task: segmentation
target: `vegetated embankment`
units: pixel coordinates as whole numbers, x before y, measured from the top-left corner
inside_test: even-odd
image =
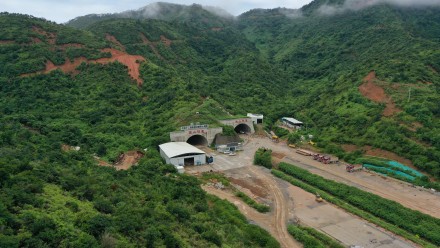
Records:
[[[425,214],[404,207],[398,203],[344,184],[322,178],[324,177],[315,175],[305,170],[286,163],[279,163],[279,170],[272,170],[273,174],[285,180],[310,192],[316,193],[317,192],[326,200],[343,208],[365,219],[412,241],[426,247],[434,247],[440,245],[440,220]]]

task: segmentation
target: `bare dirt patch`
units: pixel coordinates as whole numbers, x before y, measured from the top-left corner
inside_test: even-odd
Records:
[[[411,160],[404,158],[400,156],[395,153],[377,148],[374,148],[370,146],[365,146],[364,149],[366,151],[366,155],[384,158],[396,161],[408,166],[412,167],[412,168],[416,169],[411,161]]]
[[[399,108],[397,108],[395,104],[389,96],[387,96],[383,88],[376,84],[375,81],[377,80],[376,75],[374,71],[371,71],[364,79],[364,83],[360,85],[358,89],[363,96],[377,103],[382,103],[386,104],[386,106],[382,114],[387,117],[391,116],[401,111]]]
[[[41,28],[36,26],[33,26],[32,29],[32,31],[41,35],[45,36],[45,39],[46,37],[48,43],[54,45],[56,42],[56,34],[51,32],[48,32]]]
[[[117,161],[114,165],[114,167],[118,170],[126,170],[138,163],[138,162],[144,155],[142,152],[138,151],[129,151],[125,153],[124,153],[119,156]]]
[[[238,179],[230,177],[228,179],[231,183],[247,189],[254,195],[262,198],[266,198],[268,195],[267,188],[266,190],[263,186],[262,188],[263,182],[258,178],[254,178],[249,182],[248,180]]]
[[[359,147],[355,145],[351,144],[345,144],[341,145],[342,149],[346,152],[353,152],[360,149],[359,148]]]
[[[123,64],[128,67],[128,72],[131,77],[136,80],[139,86],[141,86],[143,82],[143,81],[140,77],[139,67],[141,62],[145,61],[145,58],[139,55],[131,55],[121,51],[114,49],[110,48],[106,48],[102,50],[104,51],[102,52],[109,52],[113,55],[112,56],[111,58],[102,58],[94,61],[98,63],[105,64],[111,62],[117,61]]]
[[[164,43],[167,47],[171,46],[172,42],[171,40],[167,38],[163,35],[160,35],[160,39],[162,43]]]
[[[98,163],[99,166],[113,167],[113,165],[107,162],[96,156],[94,156],[94,158]]]
[[[399,123],[400,125],[413,132],[416,132],[418,128],[424,127],[422,126],[424,125],[419,122],[413,122],[408,124],[404,123]]]
[[[43,42],[38,38],[36,37],[32,37],[31,39],[33,44],[38,44]]]
[[[44,73],[48,73],[49,72],[57,69],[61,69],[64,73],[68,73],[75,72],[76,68],[82,63],[85,62],[87,63],[88,62],[86,58],[82,57],[78,58],[75,58],[73,62],[72,62],[68,59],[66,59],[64,64],[58,66],[54,65],[49,59],[46,63],[46,68],[44,72]]]
[[[142,85],[143,81],[140,77],[139,67],[141,62],[145,61],[145,58],[139,55],[131,55],[121,51],[111,48],[106,48],[101,51],[111,53],[112,57],[110,58],[103,58],[95,60],[88,60],[84,57],[74,58],[73,62],[68,59],[66,59],[64,64],[58,66],[53,64],[53,62],[49,60],[46,62],[46,66],[45,70],[39,72],[20,75],[23,76],[29,76],[42,73],[48,73],[53,70],[60,69],[65,73],[77,73],[76,69],[82,62],[89,63],[93,62],[97,63],[104,64],[117,61],[123,64],[128,67],[128,73],[133,79],[137,81],[139,87]]]
[[[285,156],[285,154],[284,153],[272,152],[272,163],[276,165],[276,164],[280,163]]]
[[[411,160],[405,158],[395,153],[378,148],[374,148],[371,146],[366,146],[360,147],[353,144],[345,144],[341,145],[342,149],[347,152],[351,152],[359,150],[365,151],[365,155],[383,158],[390,160],[396,161],[398,162],[416,169],[411,161]]]
[[[156,48],[155,43],[152,42],[148,40],[148,38],[142,33],[140,33],[141,38],[143,42],[143,44],[148,45],[156,56],[161,59],[164,60],[163,56],[158,52]]]
[[[211,28],[211,31],[221,31],[224,29],[221,27],[215,27]]]
[[[125,46],[118,41],[115,37],[109,34],[106,34],[105,38],[109,41],[113,43],[118,46],[121,50],[125,51]]]

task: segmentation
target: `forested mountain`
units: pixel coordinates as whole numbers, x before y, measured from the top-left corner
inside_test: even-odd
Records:
[[[280,117],[292,116],[307,123],[307,132],[315,135],[319,148],[350,161],[359,156],[370,146],[393,152],[412,161],[415,166],[433,177],[440,179],[440,7],[414,7],[380,4],[351,7],[341,1],[317,1],[297,10],[283,9],[251,10],[234,19],[197,5],[187,6],[160,3],[140,10],[99,16],[91,15],[74,19],[65,26],[23,15],[2,13],[0,19],[0,199],[0,247],[98,246],[108,242],[123,247],[137,246],[198,247],[222,246],[239,247],[263,246],[274,247],[279,246],[267,233],[250,224],[229,204],[207,196],[194,178],[175,174],[173,168],[163,164],[156,150],[157,145],[168,141],[169,132],[194,121],[219,126],[218,119],[250,112],[264,113],[267,129]],[[149,149],[139,165],[127,171],[116,171],[107,167],[98,167],[96,159],[113,163],[122,152]],[[348,145],[357,145],[358,151],[343,150]],[[80,146],[80,152],[60,148]]]
[[[99,15],[95,14],[90,14],[85,16],[81,16],[67,22],[66,25],[78,28],[86,28],[93,24],[104,20],[115,19],[153,19],[169,21],[175,21],[188,22],[193,25],[200,22],[217,26],[221,26],[222,24],[231,22],[234,17],[225,11],[217,7],[203,6],[196,4],[189,6],[161,2],[157,2],[148,5],[137,10],[132,10],[111,14],[103,14]]]
[[[310,9],[314,3],[306,7],[309,17],[285,15],[286,10],[282,9],[249,11],[240,16],[239,27],[268,60],[282,68],[289,77],[289,81],[286,85],[293,102],[289,113],[301,114],[314,126],[325,144],[329,141],[328,148],[334,152],[339,149],[329,144],[355,144],[359,146],[370,145],[392,151],[412,160],[415,165],[439,176],[439,138],[438,134],[440,106],[439,91],[439,47],[440,31],[439,8],[422,8],[398,7],[390,5],[375,5],[360,10],[346,9],[337,11],[330,15],[321,13],[322,8],[316,7],[314,12]],[[381,92],[363,91],[361,85],[368,75],[381,87],[387,98],[368,100],[369,93],[377,95]]]
[[[173,38],[182,38],[177,33],[172,37],[170,32],[175,32],[171,25],[159,22],[152,26],[147,22],[138,24],[147,31],[144,35],[153,41],[152,45],[127,47],[88,31],[80,31],[22,15],[2,14],[0,20],[2,28],[0,32],[1,41],[0,114],[0,247],[218,247],[279,247],[278,242],[262,229],[249,223],[233,205],[217,198],[207,196],[196,178],[177,174],[173,166],[163,164],[155,145],[168,141],[168,132],[173,130],[182,122],[190,121],[188,114],[199,111],[211,122],[210,115],[227,114],[213,99],[205,99],[187,82],[197,76],[174,69],[173,64],[141,63],[141,57],[132,57],[124,51],[151,51],[163,54],[155,60],[173,61],[173,55],[166,46],[158,45],[160,37],[155,35],[155,31]],[[97,165],[115,162],[120,154],[129,150],[140,150],[149,149],[135,167],[127,171],[116,171],[110,167],[100,167]],[[143,85],[128,73],[127,66],[135,68],[140,62]],[[136,24],[129,20],[118,25]],[[112,46],[122,49],[118,54]],[[198,53],[189,48],[187,52]]]

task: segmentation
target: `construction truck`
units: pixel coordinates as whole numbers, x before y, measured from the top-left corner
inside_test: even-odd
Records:
[[[280,142],[279,141],[279,137],[275,135],[272,136],[272,141],[276,143]]]
[[[291,148],[296,148],[296,145],[294,144],[289,144],[288,146]]]
[[[323,200],[321,196],[317,193],[315,199],[315,201],[319,202],[323,202]]]
[[[298,149],[297,148],[296,153],[306,156],[312,156],[313,154],[313,153],[307,150],[302,149]]]
[[[313,146],[315,146],[317,144],[311,140],[308,142],[308,143]]]
[[[324,155],[316,153],[317,154],[313,154],[313,159],[325,164],[337,164],[339,163],[339,159],[337,157],[333,157],[329,155]]]
[[[360,171],[363,169],[362,165],[358,165],[346,164],[346,171],[350,173]]]

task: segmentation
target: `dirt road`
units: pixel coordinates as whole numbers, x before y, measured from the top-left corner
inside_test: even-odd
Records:
[[[406,207],[419,211],[437,218],[440,218],[440,196],[430,192],[428,190],[414,187],[411,184],[390,178],[380,176],[374,173],[365,171],[353,173],[346,173],[344,166],[328,165],[324,165],[309,158],[302,158],[291,156],[286,156],[283,161],[294,164],[313,173],[324,177],[325,178],[344,183],[353,186],[399,203]]]
[[[289,159],[297,165],[301,165],[314,172],[324,166],[309,158],[296,154],[294,150],[281,143],[273,143],[268,139],[260,137],[251,137],[246,141],[245,150],[234,156],[229,156],[209,151],[209,153],[214,155],[214,164],[194,167],[186,167],[185,170],[189,173],[201,172],[210,170],[221,171],[251,197],[262,203],[270,203],[272,211],[267,214],[261,214],[246,206],[239,199],[232,195],[227,198],[224,194],[208,191],[234,203],[246,217],[270,232],[280,243],[284,247],[298,247],[288,243],[293,241],[286,229],[287,223],[295,220],[328,234],[347,246],[356,244],[366,247],[417,247],[417,246],[378,227],[358,217],[347,213],[332,204],[322,203],[316,203],[313,195],[272,176],[269,170],[252,165],[253,155],[258,147],[268,147],[278,154],[277,160]],[[346,173],[342,166],[331,165],[342,170],[333,170],[339,174],[333,175],[324,170],[320,170],[320,174],[326,174],[329,178],[347,183],[368,191],[368,186],[375,188],[386,187],[394,189],[403,188],[402,184],[393,180],[385,180],[378,176],[374,177],[365,172],[354,174]],[[419,191],[411,187],[406,186],[411,194]],[[407,190],[400,194],[408,194]],[[390,198],[395,196],[387,194]],[[328,164],[327,169],[331,170]],[[428,196],[433,197],[429,192]]]
[[[294,246],[296,243],[288,232],[286,223],[287,223],[288,210],[287,201],[284,196],[277,184],[274,177],[272,175],[262,172],[260,168],[250,166],[246,168],[256,176],[262,179],[264,185],[273,195],[273,204],[272,209],[273,215],[272,222],[274,226],[275,232],[281,245],[284,247],[300,247],[299,245]]]
[[[207,192],[216,196],[222,199],[228,200],[229,202],[233,203],[248,220],[251,220],[259,226],[266,230],[280,243],[281,247],[290,248],[298,248],[303,246],[292,238],[287,231],[286,222],[287,222],[285,212],[283,212],[285,207],[284,204],[285,204],[284,199],[280,198],[280,196],[276,194],[273,206],[274,210],[272,213],[265,213],[267,214],[260,213],[243,202],[231,192],[229,191],[222,190],[211,187],[203,186],[202,188]],[[282,210],[277,209],[279,206]]]
[[[287,155],[281,161],[294,164],[315,174],[362,189],[388,199],[398,202],[404,206],[440,219],[440,194],[432,192],[426,189],[415,187],[408,183],[386,177],[382,177],[376,174],[364,171],[353,173],[347,173],[344,166],[330,165],[325,165],[314,160],[310,157],[297,154],[294,149],[290,148],[283,142],[275,143],[266,138],[252,137],[246,148],[250,151],[254,151],[259,147],[263,146],[272,149],[275,153]]]

